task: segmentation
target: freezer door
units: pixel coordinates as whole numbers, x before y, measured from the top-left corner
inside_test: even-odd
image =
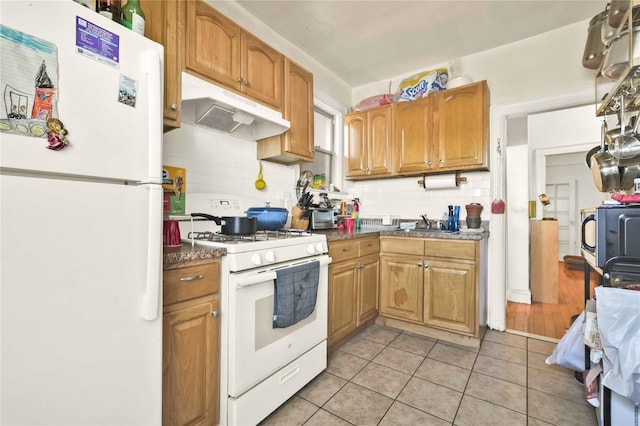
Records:
[[[2,205],[0,213],[0,267],[1,381],[0,424],[131,425],[157,425],[161,424],[162,325],[158,310],[160,305],[161,247],[156,236],[161,235],[161,207],[161,189],[159,185],[131,186],[0,175],[0,190]],[[156,276],[155,286],[149,286],[148,276]],[[149,226],[151,218],[156,225]]]
[[[19,135],[0,130],[0,167],[140,181],[160,181],[162,160],[162,91],[163,47],[72,1],[1,1],[0,6],[0,23],[8,27],[55,44],[57,48],[58,64],[46,63],[47,69],[52,76],[57,75],[58,117],[68,131],[69,146],[59,152],[46,149],[47,139]],[[119,59],[115,67],[78,53],[76,38],[81,36],[82,21],[91,23],[118,36]],[[33,78],[38,73],[38,68],[17,74],[28,74],[30,78],[13,77],[12,81],[3,81],[2,97],[7,83],[28,94],[35,92]],[[138,85],[135,107],[118,101],[121,79],[132,79]],[[13,69],[20,60],[10,54],[9,49],[4,49],[2,60],[3,76],[5,69]],[[7,119],[7,113],[0,110],[0,118]]]

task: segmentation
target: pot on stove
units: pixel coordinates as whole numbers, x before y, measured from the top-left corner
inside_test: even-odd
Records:
[[[216,224],[221,226],[221,233],[227,235],[254,235],[257,231],[257,219],[254,217],[242,217],[238,216],[220,217],[211,215],[204,213],[191,213],[191,217],[199,217],[214,221]]]

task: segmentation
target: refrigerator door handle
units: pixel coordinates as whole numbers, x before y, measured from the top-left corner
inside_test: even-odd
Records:
[[[148,114],[149,138],[148,178],[150,183],[157,183],[162,181],[162,171],[160,165],[162,165],[162,141],[163,119],[163,52],[158,53],[156,50],[151,49],[146,51],[143,57],[143,67],[146,71],[148,87],[147,94],[148,107],[147,110]]]
[[[162,206],[163,190],[162,185],[150,184],[146,186],[148,190],[149,203],[148,208],[148,235],[146,281],[145,294],[143,297],[143,318],[148,321],[154,321],[158,316],[160,297],[162,265],[161,259],[162,259],[161,251],[162,245],[161,237],[162,233]]]

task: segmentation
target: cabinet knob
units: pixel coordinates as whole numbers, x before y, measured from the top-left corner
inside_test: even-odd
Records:
[[[428,161],[427,165],[428,164],[430,167],[432,165],[432,161]]]
[[[215,318],[219,317],[219,312],[216,310],[212,311],[211,310],[211,314],[213,317],[217,317]]]
[[[421,262],[417,264],[417,266],[422,267],[423,267],[423,265]]]
[[[442,164],[440,165],[444,164],[444,160],[440,159],[439,162],[439,164]]]
[[[356,268],[359,269],[363,269],[364,267],[364,265],[360,264],[358,264]]]
[[[425,269],[429,268],[429,264],[424,263],[426,264],[424,264],[424,269]]]
[[[241,83],[243,82],[243,79],[239,76],[236,80],[236,82]]]
[[[248,80],[244,80],[243,83],[245,86],[250,86],[250,84]]]
[[[178,104],[172,103],[170,107],[172,111],[173,109],[174,111],[177,110],[178,106],[176,105]]]

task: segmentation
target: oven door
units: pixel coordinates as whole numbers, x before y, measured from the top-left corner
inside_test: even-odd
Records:
[[[321,255],[244,272],[232,273],[229,279],[229,297],[228,316],[229,320],[228,353],[228,394],[232,397],[237,397],[282,367],[327,339],[328,297],[328,268],[331,258],[327,255]],[[315,309],[307,318],[287,328],[273,328],[274,288],[274,281],[276,277],[276,269],[286,268],[316,261],[320,261],[319,282]]]

